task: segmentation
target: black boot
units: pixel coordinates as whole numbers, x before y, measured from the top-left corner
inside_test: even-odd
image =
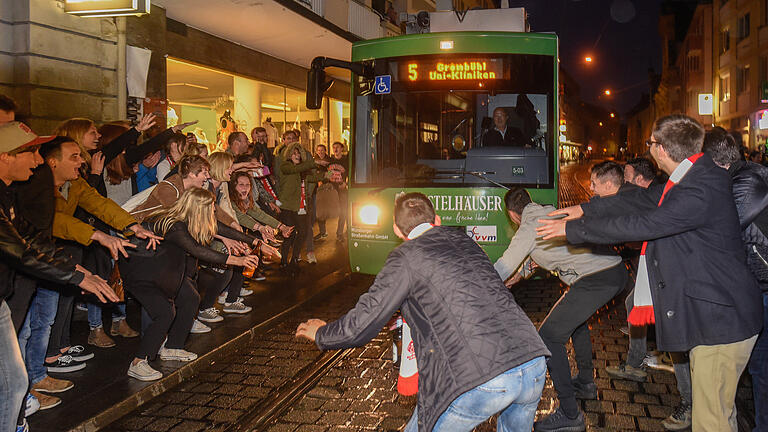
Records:
[[[545,417],[534,423],[534,432],[581,432],[586,430],[585,421],[583,413],[579,410],[577,417],[573,419],[569,418],[559,407],[555,412]]]

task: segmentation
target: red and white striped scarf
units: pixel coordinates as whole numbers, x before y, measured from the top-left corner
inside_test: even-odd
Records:
[[[634,326],[642,326],[656,323],[655,319],[646,259],[646,249],[649,242],[645,241],[642,246],[634,292],[634,305],[628,316],[628,322]],[[698,153],[684,160],[672,174],[666,184],[658,204],[660,206],[669,190],[682,179],[687,172],[693,165],[704,153]]]

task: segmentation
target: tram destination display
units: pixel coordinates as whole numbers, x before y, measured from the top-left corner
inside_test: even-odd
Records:
[[[473,82],[480,83],[504,79],[505,75],[504,61],[500,58],[430,58],[398,61],[398,81],[409,83],[427,83],[456,82],[469,83]]]

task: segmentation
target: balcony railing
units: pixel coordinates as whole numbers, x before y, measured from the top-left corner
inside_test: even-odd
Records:
[[[367,6],[354,0],[295,0],[295,1],[311,10],[316,14],[324,18],[338,26],[364,39],[371,39],[400,34],[399,29],[395,26],[387,26],[387,23],[380,14],[376,12]]]

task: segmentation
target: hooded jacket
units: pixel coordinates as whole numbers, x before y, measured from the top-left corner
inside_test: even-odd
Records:
[[[407,241],[393,250],[371,288],[360,297],[356,306],[338,320],[320,328],[316,336],[316,344],[321,350],[361,346],[376,336],[395,311],[399,308],[411,328],[419,372],[418,391],[418,431],[430,431],[439,417],[458,396],[502,373],[538,357],[550,355],[535,328],[498,275],[485,252],[463,232],[447,227],[438,227],[430,229],[415,239]]]

